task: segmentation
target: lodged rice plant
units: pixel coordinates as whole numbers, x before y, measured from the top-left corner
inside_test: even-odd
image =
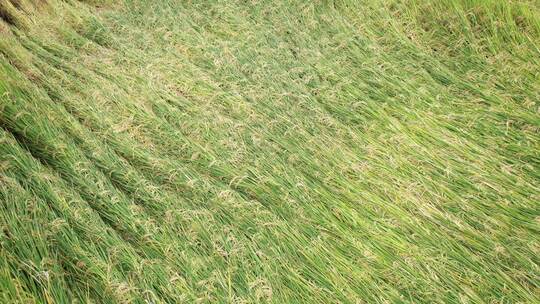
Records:
[[[540,298],[540,5],[535,1],[457,0],[255,1],[101,0],[0,0],[0,303],[538,303]]]

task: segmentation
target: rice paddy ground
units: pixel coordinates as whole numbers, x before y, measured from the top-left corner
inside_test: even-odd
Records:
[[[29,0],[0,0],[0,303],[540,303],[540,3],[536,1],[469,0],[241,1],[122,0],[118,1]]]

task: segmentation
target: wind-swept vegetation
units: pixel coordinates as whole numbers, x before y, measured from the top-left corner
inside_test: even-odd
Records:
[[[150,1],[0,0],[0,303],[536,303],[540,301],[540,7],[536,1],[460,0],[259,1]]]

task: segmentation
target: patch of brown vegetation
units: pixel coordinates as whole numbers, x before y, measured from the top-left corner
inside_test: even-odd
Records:
[[[4,22],[0,22],[0,35],[6,35],[11,32],[10,29],[9,25]]]

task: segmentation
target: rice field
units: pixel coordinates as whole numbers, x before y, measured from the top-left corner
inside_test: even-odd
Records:
[[[540,3],[535,0],[336,0],[298,1],[234,0],[230,1],[132,0],[0,0],[0,303],[540,303]]]

